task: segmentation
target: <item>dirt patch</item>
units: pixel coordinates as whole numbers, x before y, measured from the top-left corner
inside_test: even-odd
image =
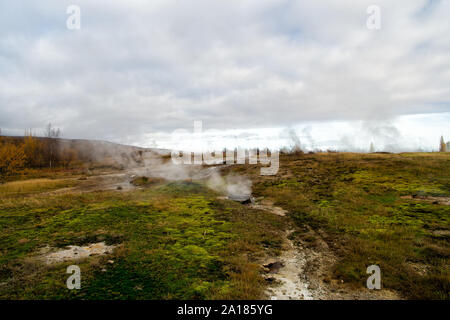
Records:
[[[100,191],[108,191],[113,190],[123,192],[143,188],[173,180],[184,181],[201,180],[206,179],[229,165],[224,165],[208,167],[204,167],[199,165],[186,167],[172,164],[165,164],[161,163],[142,168],[136,168],[125,170],[118,172],[98,172],[94,175],[90,175],[86,177],[73,178],[79,183],[74,187],[62,188],[48,192],[42,193],[42,195],[56,195],[70,193],[76,194]]]
[[[287,211],[279,207],[274,206],[272,201],[267,200],[260,200],[253,204],[251,204],[251,206],[252,208],[266,211],[270,212],[276,215],[283,216],[285,216],[287,212]]]
[[[287,238],[290,232],[288,232],[285,239],[284,250],[276,262],[270,262],[273,258],[263,264],[267,269],[269,276],[265,277],[276,281],[271,280],[272,283],[267,290],[266,293],[272,300],[313,299],[312,293],[308,290],[309,283],[302,277],[307,261],[302,253],[296,249],[291,240]]]
[[[51,196],[65,194],[74,194],[87,193],[97,191],[118,190],[123,191],[127,191],[135,189],[137,187],[130,183],[130,175],[125,173],[110,173],[96,176],[82,177],[83,179],[78,178],[77,180],[79,181],[78,185],[74,187],[63,188],[48,192],[42,193],[43,196]]]
[[[135,177],[136,176],[131,176],[132,179],[130,183],[135,186],[138,187],[143,187],[152,186],[157,184],[161,184],[165,182],[166,182],[166,180],[162,178],[155,178],[143,176]]]
[[[407,262],[406,264],[416,273],[421,276],[426,276],[429,272],[429,267],[426,265],[421,263],[415,262]]]
[[[109,246],[104,243],[106,242],[98,242],[100,243],[95,243],[84,246],[67,246],[68,249],[61,250],[57,251],[53,251],[49,246],[41,250],[41,254],[38,259],[49,265],[69,261],[73,261],[82,259],[97,255],[104,255],[111,254],[113,250],[116,246],[113,245]]]
[[[437,229],[439,230],[433,230],[432,233],[434,236],[446,237],[450,237],[450,230],[446,229]]]
[[[370,290],[364,287],[356,289],[336,279],[332,279],[332,266],[336,263],[337,258],[323,239],[323,231],[319,233],[305,225],[306,230],[300,239],[290,240],[294,230],[289,230],[285,232],[282,254],[278,257],[270,257],[261,263],[265,272],[265,279],[269,285],[265,293],[271,300],[381,300],[385,299],[392,300],[402,299],[397,293],[386,289],[376,290]],[[287,212],[281,208],[275,207],[271,201],[263,200],[256,204],[252,205],[252,207],[268,211],[278,215],[285,216]]]
[[[407,196],[403,196],[401,197],[402,199],[415,200],[428,202],[436,204],[446,205],[450,205],[450,197],[439,197],[429,196],[413,195],[409,195]]]
[[[132,174],[126,172],[124,173],[115,173],[89,177],[85,183],[81,184],[78,189],[83,192],[99,191],[114,190],[127,191],[132,190],[138,188],[131,183],[132,178]]]
[[[332,266],[336,263],[337,259],[321,236],[317,233],[310,229],[308,233],[314,234],[316,240],[312,243],[307,242],[295,243],[289,237],[293,231],[287,231],[285,239],[284,250],[280,257],[276,258],[279,267],[276,271],[271,273],[269,268],[266,268],[266,279],[270,283],[266,293],[269,298],[275,300],[381,300],[385,299],[392,300],[402,299],[397,293],[387,289],[375,290],[370,290],[364,287],[358,288],[351,287],[342,281],[336,279],[332,279]],[[275,258],[272,258],[262,264],[267,267]]]

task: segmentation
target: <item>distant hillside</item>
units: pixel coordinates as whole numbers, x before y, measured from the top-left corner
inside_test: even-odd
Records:
[[[79,162],[88,163],[94,163],[112,166],[137,166],[142,165],[144,158],[151,157],[164,157],[170,154],[169,150],[153,148],[145,148],[98,140],[76,139],[64,139],[62,138],[52,139],[44,137],[33,137],[32,139],[38,143],[43,151],[40,153],[48,153],[48,146],[53,145],[55,150],[55,163],[61,162],[65,159],[69,157],[71,161],[75,160]],[[18,146],[26,143],[27,137],[19,136],[1,136],[3,143],[10,143]]]

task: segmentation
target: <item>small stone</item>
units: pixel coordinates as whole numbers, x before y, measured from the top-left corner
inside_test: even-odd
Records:
[[[263,266],[264,267],[268,269],[269,269],[269,273],[276,273],[285,265],[281,262],[279,261],[275,261],[277,262],[269,263]]]
[[[113,264],[115,262],[112,260],[108,260],[108,263]]]

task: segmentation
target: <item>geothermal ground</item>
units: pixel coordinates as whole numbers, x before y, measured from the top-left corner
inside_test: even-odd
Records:
[[[258,165],[204,166],[176,166],[167,159],[155,157],[142,165],[121,170],[105,167],[94,167],[74,170],[32,171],[13,178],[0,186],[0,298],[7,299],[396,299],[420,298],[448,299],[450,278],[449,267],[450,206],[450,154],[389,154],[302,154],[281,155],[279,172],[273,176],[261,176]],[[81,289],[71,291],[66,288],[67,267],[74,264],[80,267],[82,275]],[[366,267],[374,264],[380,266],[382,290],[368,290]]]

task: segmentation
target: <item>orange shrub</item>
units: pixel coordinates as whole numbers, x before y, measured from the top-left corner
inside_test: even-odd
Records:
[[[17,146],[11,143],[0,143],[0,175],[5,176],[10,175],[16,173],[25,166],[26,162],[26,156],[24,151],[24,147],[22,144]]]

